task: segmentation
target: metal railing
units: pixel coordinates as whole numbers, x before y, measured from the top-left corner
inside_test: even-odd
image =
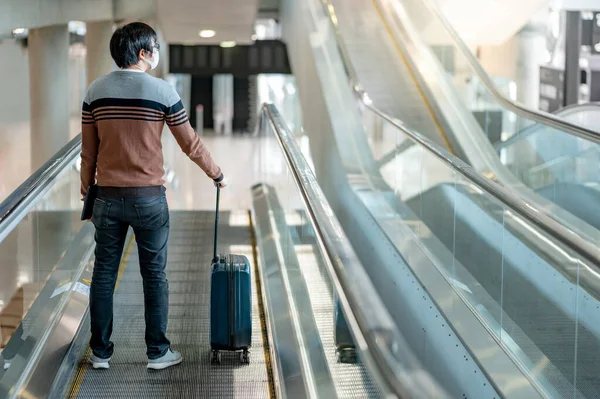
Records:
[[[325,258],[328,273],[358,347],[362,354],[361,358],[386,392],[397,397],[447,397],[442,388],[426,373],[408,345],[402,337],[337,220],[309,165],[306,161],[291,132],[277,110],[273,105],[265,104],[261,110],[261,126],[266,121],[271,125],[298,188],[317,237],[319,246]]]
[[[482,83],[494,98],[503,106],[516,114],[578,137],[598,143],[600,143],[600,132],[595,131],[579,126],[573,124],[561,118],[546,112],[531,109],[517,102],[513,102],[500,92],[495,84],[466,45],[460,36],[431,0],[422,0],[422,4],[426,6],[430,12],[436,16],[441,23],[460,51],[466,58]]]
[[[81,135],[79,134],[73,139],[59,150],[55,155],[46,162],[6,198],[0,205],[0,243],[27,213],[28,211],[46,191],[50,189],[54,180],[79,156],[81,149]]]
[[[348,75],[348,79],[353,91],[361,103],[368,109],[401,131],[428,151],[474,184],[480,187],[521,216],[535,225],[579,254],[593,265],[589,278],[583,277],[587,274],[579,276],[580,284],[595,297],[600,298],[600,280],[594,276],[600,275],[600,255],[595,244],[584,239],[575,231],[548,215],[534,204],[526,201],[501,185],[479,174],[476,170],[420,134],[408,128],[396,119],[381,111],[369,101],[365,101],[365,94],[359,82],[338,26],[338,20],[334,8],[328,0],[322,0],[324,10],[334,29],[338,48]],[[595,132],[572,125],[555,117],[551,117],[555,126],[569,126],[570,132],[578,131],[577,136],[587,138],[591,135],[595,137],[594,141],[600,142],[600,134]],[[546,119],[546,115],[535,111],[527,110],[528,113],[535,114],[537,118]],[[493,85],[495,84],[487,77],[488,84]],[[478,71],[485,75],[480,65]],[[573,273],[565,270],[566,275]],[[494,85],[495,92],[500,96]],[[503,96],[504,101],[510,101]]]
[[[319,247],[324,255],[327,270],[349,327],[352,332],[363,362],[372,373],[382,390],[393,397],[447,397],[442,388],[424,371],[419,361],[401,335],[345,235],[325,197],[309,165],[295,141],[294,137],[274,105],[264,105],[261,112],[261,120],[269,124],[273,130],[283,153],[315,231]],[[27,212],[54,185],[57,177],[74,163],[81,149],[81,138],[79,136],[66,145],[18,188],[1,206],[3,216],[0,220],[0,235],[11,232],[11,227],[19,223]]]
[[[537,125],[532,125],[511,136],[506,140],[493,143],[494,148],[498,151],[520,142],[543,129],[543,126]],[[581,111],[585,109],[588,111],[600,112],[600,103],[587,103],[585,104],[575,104],[564,107],[557,111],[556,116],[563,118]]]
[[[495,84],[454,29],[437,8],[430,0],[423,0],[422,2],[440,21],[445,29],[461,52],[466,58],[485,87],[499,103],[516,114],[553,128],[561,130],[584,139],[600,143],[600,132],[598,132],[575,125],[557,116],[541,111],[534,110],[509,99],[499,91]],[[329,0],[322,0],[325,11],[335,29],[335,34],[337,38],[337,44],[353,89],[362,101],[365,93],[361,86],[339,30],[337,17],[335,15],[335,9]]]
[[[88,262],[94,250],[93,229],[92,224],[83,224],[76,234],[60,247],[61,256],[53,259],[51,264],[47,258],[33,263],[44,263],[44,269],[36,279],[41,277],[39,289],[33,302],[26,309],[16,333],[11,335],[7,347],[11,346],[12,359],[7,370],[1,379],[0,390],[0,397],[14,398],[23,396],[23,392],[45,392],[49,390],[54,378],[62,368],[62,358],[70,353],[76,328],[84,319],[89,297],[76,290],[77,284],[89,287],[88,283],[91,278],[91,268]],[[4,241],[10,233],[14,233],[21,223],[28,224],[27,216],[38,213],[37,206],[52,194],[57,187],[62,191],[61,180],[76,162],[81,150],[81,136],[80,134],[63,147],[27,179],[0,204],[0,243],[5,251],[17,251]],[[37,259],[40,255],[40,246],[46,249],[50,246],[44,243],[38,215],[31,218],[37,241],[31,248],[32,255]],[[62,235],[74,233],[69,226],[68,231],[61,230]],[[4,266],[10,270],[16,266],[8,262]],[[62,224],[53,219],[52,228]],[[70,227],[71,221],[69,216],[65,215],[66,222]],[[59,234],[54,230],[43,234]],[[25,334],[18,334],[19,328],[26,332]],[[53,267],[49,270],[45,269],[46,265]],[[59,286],[64,288],[60,291],[56,291]],[[69,192],[72,187],[66,186]]]

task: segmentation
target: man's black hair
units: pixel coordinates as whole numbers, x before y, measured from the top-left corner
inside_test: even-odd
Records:
[[[120,68],[125,68],[138,63],[138,55],[141,49],[153,53],[153,43],[156,43],[157,37],[156,33],[153,28],[146,24],[141,22],[134,22],[117,29],[113,34],[110,43],[110,53],[116,64]]]

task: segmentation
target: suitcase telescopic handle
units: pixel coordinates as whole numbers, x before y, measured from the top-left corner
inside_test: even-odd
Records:
[[[217,191],[216,196],[216,210],[215,219],[214,236],[213,257],[213,262],[217,262],[217,252],[218,232],[219,216],[220,194],[220,188],[221,190],[220,184],[217,183],[216,186]]]

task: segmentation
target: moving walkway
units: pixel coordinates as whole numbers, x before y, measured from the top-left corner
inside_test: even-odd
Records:
[[[210,363],[209,328],[210,268],[214,211],[171,211],[168,275],[170,287],[169,334],[173,344],[185,356],[183,364],[157,373],[146,369],[142,286],[134,239],[129,237],[120,267],[115,297],[114,356],[109,370],[93,370],[88,363],[89,315],[87,306],[93,259],[93,225],[79,222],[77,161],[82,139],[74,139],[1,205],[0,240],[5,283],[4,292],[25,290],[25,301],[20,293],[10,299],[24,310],[14,329],[3,343],[0,374],[0,397],[124,397],[325,397],[358,398],[426,392],[444,395],[435,382],[422,374],[422,367],[395,327],[350,246],[285,122],[273,106],[264,106],[261,115],[261,153],[269,154],[269,162],[261,170],[262,180],[247,190],[253,202],[252,210],[230,210],[222,213],[220,251],[246,254],[252,263],[253,339],[250,364],[241,364],[236,355],[223,353],[221,365]],[[346,317],[360,362],[339,362],[334,343],[334,311],[336,302]],[[37,282],[25,281],[25,276],[36,276]],[[21,257],[30,250],[33,260]]]
[[[207,251],[203,249],[213,216],[208,212],[173,212],[172,268],[169,275],[173,288],[173,345],[181,345],[187,363],[164,374],[147,374],[142,351],[133,347],[141,318],[139,288],[133,283],[136,274],[135,247],[130,243],[130,256],[124,262],[116,301],[124,315],[116,343],[124,350],[107,376],[110,387],[85,363],[87,290],[92,257],[91,225],[80,227],[75,206],[68,201],[79,182],[72,170],[80,144],[75,141],[0,208],[0,242],[12,265],[24,261],[14,248],[25,236],[32,249],[36,281],[21,279],[17,267],[6,280],[28,311],[9,333],[14,353],[0,380],[0,396],[100,396],[108,394],[132,397],[144,385],[152,395],[278,396],[401,397],[593,397],[598,387],[599,309],[599,259],[595,246],[596,228],[555,198],[546,196],[537,188],[558,187],[552,174],[543,186],[534,187],[518,173],[500,147],[495,148],[456,92],[458,78],[448,81],[441,63],[418,38],[425,33],[414,28],[431,22],[450,32],[432,10],[420,13],[419,2],[374,1],[369,9],[356,12],[367,3],[308,0],[305,7],[291,3],[295,24],[285,28],[299,39],[288,46],[300,88],[320,85],[327,90],[300,91],[306,135],[310,138],[316,177],[300,155],[283,120],[271,106],[263,110],[259,136],[275,138],[261,143],[261,154],[284,154],[279,174],[264,173],[262,184],[251,187],[253,206],[250,215],[244,210],[227,215],[231,252],[246,252],[254,262],[254,346],[249,367],[239,365],[234,357],[225,358],[222,369],[209,364],[205,321]],[[526,123],[514,126],[513,137],[536,123],[595,144],[595,132],[494,99],[505,115],[515,114]],[[333,345],[335,300],[341,304],[359,351],[359,364],[338,363]],[[346,29],[352,16],[363,15],[371,22],[362,29]]]

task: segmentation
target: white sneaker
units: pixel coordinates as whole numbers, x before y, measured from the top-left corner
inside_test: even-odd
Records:
[[[111,359],[110,357],[106,359],[102,359],[96,356],[92,353],[90,356],[89,361],[94,369],[109,369],[109,363]]]
[[[3,370],[7,370],[10,366],[11,364],[11,360],[7,359],[2,356],[2,353],[3,349],[0,349],[0,363],[3,363]]]
[[[155,359],[151,359],[148,361],[147,368],[150,369],[159,370],[167,368],[182,363],[182,356],[179,352],[169,349],[166,354],[159,358]]]

